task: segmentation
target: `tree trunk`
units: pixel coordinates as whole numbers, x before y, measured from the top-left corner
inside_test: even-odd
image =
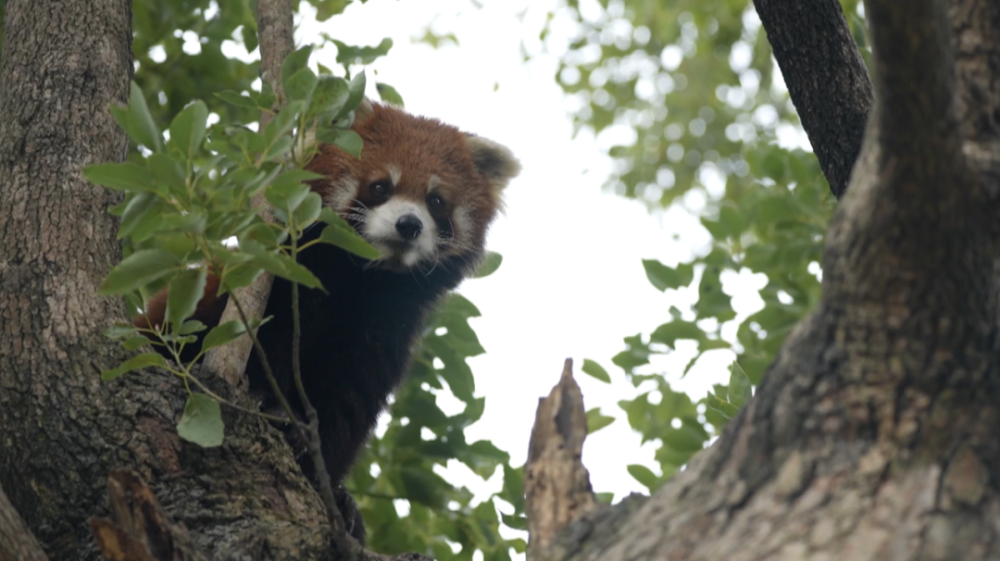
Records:
[[[121,198],[108,190],[88,184],[80,175],[81,166],[125,158],[128,142],[107,111],[108,105],[126,105],[132,68],[129,0],[64,0],[57,6],[35,0],[10,0],[6,5],[0,89],[0,278],[0,474],[0,484],[52,560],[95,559],[97,554],[87,519],[107,512],[107,477],[114,468],[131,468],[152,484],[153,491],[172,517],[190,530],[193,545],[212,559],[259,558],[265,550],[272,559],[322,559],[327,551],[326,517],[316,494],[300,472],[281,434],[265,423],[226,411],[227,439],[222,447],[206,451],[179,440],[174,429],[186,396],[181,384],[165,375],[143,373],[102,384],[99,370],[115,366],[125,355],[119,344],[106,339],[101,331],[126,315],[120,299],[95,296],[101,280],[121,256],[115,221],[106,210]],[[214,383],[219,392],[240,401],[226,384]]]
[[[0,561],[48,561],[48,557],[44,553],[34,536],[8,499],[2,488],[0,488]]]
[[[1000,360],[998,334],[997,164],[1000,160],[996,117],[1000,102],[1000,7],[976,0],[869,0],[866,4],[874,49],[875,103],[858,162],[827,237],[822,304],[791,334],[750,402],[715,443],[645,503],[598,509],[566,526],[556,543],[533,560],[835,560],[909,560],[1000,559]],[[818,156],[837,140],[810,134]]]

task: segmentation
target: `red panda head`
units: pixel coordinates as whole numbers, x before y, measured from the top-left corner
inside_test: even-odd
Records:
[[[462,132],[437,120],[413,116],[399,109],[366,102],[359,108],[354,128],[364,143],[359,159],[332,146],[323,146],[308,168],[327,177],[313,186],[326,205],[339,213],[370,243],[383,254],[377,265],[396,270],[434,265],[453,256],[477,257],[483,253],[486,231],[502,205],[502,189],[520,170],[520,165],[508,149],[487,139]]]

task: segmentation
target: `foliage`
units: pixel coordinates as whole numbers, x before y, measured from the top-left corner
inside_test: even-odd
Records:
[[[254,56],[239,56],[240,45],[252,54],[256,47],[256,24],[250,3],[234,0],[169,0],[134,3],[134,50],[137,66],[130,108],[115,113],[133,141],[128,163],[112,168],[91,168],[87,173],[91,181],[130,193],[125,203],[113,210],[121,215],[126,258],[106,291],[125,294],[133,312],[152,291],[171,284],[171,323],[161,342],[180,349],[201,326],[182,320],[207,266],[214,259],[225,263],[230,288],[247,283],[262,269],[307,284],[316,280],[286,257],[292,233],[311,220],[328,221],[323,238],[363,254],[368,244],[351,237],[352,229],[319,209],[300,185],[310,177],[298,170],[307,155],[292,151],[293,140],[323,90],[348,109],[359,99],[341,100],[344,84],[351,93],[363,92],[365,75],[356,64],[369,64],[389,51],[392,43],[375,38],[371,47],[344,45],[327,36],[315,38],[338,46],[338,69],[317,64],[318,73],[307,72],[303,59],[282,79],[291,98],[306,103],[282,110],[278,134],[258,133],[254,128],[260,109],[271,110],[275,98],[257,80],[258,64]],[[392,418],[384,434],[376,435],[346,483],[362,510],[374,550],[389,552],[416,550],[441,560],[470,559],[477,550],[490,561],[510,559],[510,548],[523,553],[526,544],[520,539],[506,540],[499,535],[499,523],[523,530],[522,470],[510,467],[508,455],[486,441],[467,443],[463,431],[482,416],[486,399],[475,396],[474,376],[464,360],[483,351],[467,320],[480,314],[472,303],[457,295],[448,298],[429,323],[413,370],[392,402]],[[436,470],[456,460],[486,479],[502,466],[503,486],[494,497],[476,503],[468,490],[446,481]],[[222,424],[200,422],[218,417],[200,396],[178,426],[185,438],[211,445]],[[263,189],[280,208],[283,227],[263,226],[244,204],[251,193]],[[156,334],[135,332],[130,326],[114,326],[107,331],[132,350],[157,341]],[[103,375],[110,379],[144,367],[166,365],[157,353],[143,353]],[[321,21],[341,13],[351,0],[309,0]],[[214,329],[211,341],[220,345],[243,334],[242,326],[230,325]],[[435,401],[450,394],[464,404],[464,410],[449,417]],[[391,85],[379,83],[376,89],[383,100],[402,106],[402,97]],[[352,149],[350,136],[334,130],[318,139]],[[501,257],[492,253],[479,273],[484,277],[500,266]],[[230,234],[240,239],[239,251],[222,251],[221,242]],[[514,515],[498,515],[496,499],[514,505]],[[200,386],[184,368],[174,371],[195,387]],[[184,194],[174,202],[160,195]],[[221,199],[204,196],[211,192],[225,194]],[[169,129],[168,142],[159,134]],[[207,247],[191,240],[202,237]],[[205,395],[191,386],[193,396]]]
[[[289,101],[261,133],[242,127],[207,126],[208,108],[202,100],[191,103],[176,115],[169,126],[169,140],[165,142],[148,109],[140,86],[133,84],[128,108],[111,108],[117,123],[143,151],[127,162],[92,165],[84,169],[84,176],[92,182],[127,194],[123,203],[111,211],[122,217],[119,237],[126,237],[126,256],[106,277],[100,289],[103,294],[128,294],[136,304],[153,291],[167,287],[166,323],[144,329],[118,324],[109,335],[123,340],[129,350],[146,344],[162,348],[176,363],[170,367],[155,353],[143,353],[102,374],[103,379],[113,379],[128,371],[157,365],[181,377],[190,395],[177,429],[182,438],[208,447],[222,444],[223,432],[217,397],[192,375],[192,367],[205,352],[241,337],[256,325],[236,320],[216,326],[205,334],[200,351],[184,361],[185,347],[196,342],[205,325],[191,319],[204,292],[209,271],[221,271],[221,293],[249,284],[263,271],[312,288],[321,288],[321,282],[294,258],[314,243],[332,243],[373,259],[379,254],[332,211],[322,209],[321,199],[304,181],[322,177],[302,169],[318,148],[304,142],[305,131],[315,129],[317,138],[328,137],[333,144],[357,145],[357,134],[347,129],[362,94],[364,73],[351,82],[331,76],[318,77],[306,66],[310,46],[289,55],[282,69],[283,86]],[[269,110],[275,96],[266,89],[245,97],[232,93],[225,97],[236,104]],[[260,191],[274,207],[279,223],[264,223],[250,204]],[[299,246],[298,241],[305,229],[318,221],[327,225],[318,241]],[[238,247],[228,247],[229,239],[238,239]],[[204,393],[193,392],[191,384],[198,386]]]
[[[753,7],[743,0],[649,2],[642,0],[566,0],[563,12],[581,27],[561,57],[557,80],[570,98],[575,127],[599,134],[611,130],[628,139],[609,150],[617,165],[607,186],[619,194],[645,202],[654,211],[676,205],[696,214],[712,241],[692,259],[671,265],[648,259],[643,264],[650,282],[670,298],[679,290],[696,290],[697,300],[689,309],[671,308],[671,316],[654,331],[625,338],[626,349],[612,359],[640,393],[620,403],[633,429],[641,433],[644,441],[656,441],[660,476],[645,466],[628,466],[629,474],[653,491],[720,432],[758,384],[787,334],[819,301],[824,232],[835,203],[813,155],[794,145],[801,130]],[[716,385],[710,394],[696,401],[671,389],[667,375],[684,375],[705,352],[728,348],[736,357],[728,385]],[[745,271],[765,276],[767,284],[758,291],[764,307],[747,317],[738,317],[722,284],[724,276]],[[682,372],[656,372],[650,365],[651,356],[674,353],[679,340],[694,341],[698,352]],[[865,46],[863,13],[856,0],[842,2],[858,44]]]

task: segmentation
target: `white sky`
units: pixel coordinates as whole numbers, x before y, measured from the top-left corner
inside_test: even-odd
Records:
[[[479,9],[468,0],[372,1],[351,4],[344,15],[318,25],[308,19],[297,35],[299,43],[318,43],[321,30],[349,44],[374,45],[387,35],[395,41],[390,54],[369,68],[369,84],[386,81],[402,94],[409,112],[434,117],[510,146],[525,168],[507,189],[507,210],[491,231],[488,247],[504,255],[503,267],[489,278],[465,282],[460,290],[483,311],[473,325],[488,353],[470,361],[476,376],[477,394],[488,397],[485,417],[467,431],[468,440],[488,439],[511,454],[513,466],[523,464],[538,398],[547,394],[558,379],[564,358],[573,357],[587,408],[598,406],[619,420],[587,439],[583,456],[596,492],[615,492],[616,500],[631,491],[646,491],[625,472],[628,463],[642,463],[655,469],[652,445],[640,446],[640,436],[631,431],[617,401],[637,394],[610,358],[625,348],[621,337],[649,331],[669,319],[670,305],[685,309],[694,300],[691,291],[660,293],[646,281],[640,259],[655,258],[672,265],[705,247],[708,237],[694,217],[677,208],[653,217],[643,204],[606,193],[601,187],[612,165],[592,135],[581,134],[574,140],[563,93],[554,80],[556,57],[544,54],[525,63],[522,48],[533,55],[542,51],[538,38],[546,13],[557,6],[557,0],[486,0]],[[709,352],[682,381],[678,376],[694,351],[680,343],[680,351],[655,364],[695,399],[703,397],[712,383],[727,381],[732,352]],[[731,274],[723,279],[741,319],[761,306],[755,291],[763,285],[758,277]],[[445,476],[474,490],[481,499],[500,489],[500,473],[486,483],[462,466],[450,466]],[[436,32],[456,34],[459,44],[436,49],[413,41],[433,19]],[[583,358],[598,360],[612,375],[613,385],[604,384],[578,372]],[[331,46],[312,59],[334,68],[334,50]],[[561,49],[558,35],[546,44],[550,51]],[[441,403],[446,412],[459,409],[454,403]]]

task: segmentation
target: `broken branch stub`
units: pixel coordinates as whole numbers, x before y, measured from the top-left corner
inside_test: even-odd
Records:
[[[109,502],[114,515],[114,520],[96,517],[90,520],[90,526],[103,557],[109,561],[201,561],[208,559],[192,545],[188,532],[183,525],[174,523],[159,504],[153,493],[135,471],[124,469],[116,469],[111,472],[108,479]]]
[[[551,544],[556,534],[569,523],[591,511],[597,506],[589,479],[589,474],[581,460],[582,447],[587,433],[586,415],[581,391],[572,374],[572,360],[567,358],[560,380],[547,397],[540,399],[530,440],[524,480],[525,503],[529,535],[528,557],[535,556]]]

